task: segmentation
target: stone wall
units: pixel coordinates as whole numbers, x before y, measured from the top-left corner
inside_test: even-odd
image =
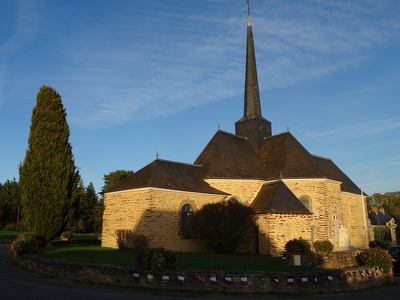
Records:
[[[283,257],[283,261],[285,265],[296,265],[294,256],[300,257],[300,265],[305,266],[317,266],[322,268],[335,269],[343,269],[348,268],[355,267],[359,265],[358,258],[361,252],[357,251],[340,251],[336,252],[332,252],[328,254],[320,253],[305,254],[285,253]]]
[[[265,181],[255,180],[221,180],[211,179],[207,182],[212,186],[231,195],[214,195],[153,188],[138,189],[105,194],[105,208],[103,219],[102,246],[117,248],[116,230],[131,230],[137,234],[143,234],[149,239],[150,247],[163,247],[176,251],[193,251],[202,252],[207,251],[206,247],[195,240],[182,238],[180,219],[182,206],[189,203],[195,211],[199,209],[206,203],[213,203],[235,197],[245,204],[249,206]],[[284,250],[285,245],[289,240],[301,237],[311,242],[329,240],[334,244],[336,250],[346,250],[339,247],[339,228],[343,226],[348,233],[350,244],[359,250],[368,249],[368,234],[366,226],[366,207],[362,196],[341,192],[340,188],[341,182],[327,179],[283,179],[283,181],[296,197],[306,196],[311,201],[310,208],[313,215],[256,215],[259,231],[258,240],[254,240],[242,249],[247,249],[251,253],[256,253],[256,246],[258,242],[260,254],[267,254],[277,256],[281,256]]]
[[[213,187],[220,190],[228,193],[237,198],[242,203],[246,205],[250,205],[251,203],[257,195],[260,190],[262,186],[267,181],[257,180],[242,180],[244,179],[239,180],[229,179],[231,180],[223,179],[207,179],[206,181]]]
[[[150,247],[164,247],[174,251],[206,251],[203,245],[192,239],[184,239],[180,234],[180,216],[182,207],[186,204],[190,204],[194,210],[200,209],[204,204],[217,202],[223,200],[227,196],[195,193],[187,193],[183,192],[158,189],[143,189],[132,191],[106,194],[104,202],[105,208],[103,219],[102,246],[107,247],[117,248],[117,243],[116,230],[124,229],[131,230],[136,234],[141,234],[148,238]]]
[[[306,196],[310,197],[312,201],[312,211],[314,220],[318,220],[325,219],[324,223],[309,224],[314,227],[315,235],[314,240],[330,240],[334,246],[338,247],[338,233],[340,224],[348,230],[349,237],[351,245],[358,249],[367,249],[369,240],[368,238],[367,215],[365,199],[360,195],[343,192],[340,189],[340,182],[326,179],[293,180],[285,179],[283,180],[288,187],[297,197]]]
[[[311,217],[302,215],[292,215],[270,214],[268,215],[257,215],[256,220],[259,227],[259,244],[260,254],[276,256],[281,256],[285,250],[285,246],[288,241],[297,238],[302,237],[303,239],[310,240],[311,236]]]
[[[288,293],[324,293],[352,291],[381,285],[392,280],[392,274],[386,274],[375,268],[359,267],[343,270],[304,272],[255,272],[251,271],[239,272],[181,270],[163,274],[151,274],[143,273],[131,267],[120,267],[108,265],[99,265],[80,263],[75,263],[33,256],[28,256],[19,260],[19,265],[43,274],[65,279],[89,283],[158,289],[166,289],[196,291],[255,293],[283,292]]]

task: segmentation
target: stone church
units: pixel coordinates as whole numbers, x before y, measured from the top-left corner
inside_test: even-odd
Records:
[[[188,219],[205,204],[234,199],[252,208],[257,227],[252,238],[241,248],[242,252],[279,256],[283,253],[286,242],[292,239],[301,237],[311,242],[329,240],[333,243],[336,251],[358,249],[367,249],[369,241],[365,198],[361,190],[330,159],[310,154],[290,132],[273,135],[270,122],[262,117],[251,19],[249,14],[247,24],[246,61],[244,101],[244,116],[235,123],[235,134],[218,130],[200,154],[193,164],[157,159],[103,193],[105,207],[103,219],[102,247],[117,247],[116,230],[126,229],[147,237],[151,247],[163,247],[176,251],[207,251],[207,249],[189,236],[187,230]]]

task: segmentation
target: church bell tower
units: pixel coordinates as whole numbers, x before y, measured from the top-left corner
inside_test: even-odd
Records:
[[[235,123],[235,127],[236,135],[246,138],[256,152],[258,153],[262,145],[265,137],[271,137],[271,122],[262,117],[258,81],[253,36],[251,22],[249,1],[247,1],[248,5],[247,37],[246,48],[246,72],[245,79],[244,102],[244,117]]]

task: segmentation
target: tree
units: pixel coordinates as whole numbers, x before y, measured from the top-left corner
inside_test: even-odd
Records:
[[[204,239],[216,253],[233,253],[249,232],[251,232],[256,225],[251,217],[252,212],[250,208],[240,203],[236,200],[229,200],[205,205],[198,211],[194,215],[190,220],[190,226],[193,236]]]
[[[103,191],[105,191],[113,186],[126,178],[134,173],[133,171],[129,170],[117,170],[112,172],[111,172],[103,177],[104,181]]]
[[[42,236],[47,240],[62,233],[66,228],[67,224],[71,222],[74,216],[74,212],[79,195],[79,188],[80,176],[75,164],[72,152],[72,147],[69,141],[70,132],[66,117],[66,112],[63,106],[60,95],[50,87],[42,86],[37,96],[36,103],[32,113],[30,132],[25,158],[19,169],[20,179],[22,210],[22,215],[26,229]]]
[[[8,180],[3,184],[0,183],[0,228],[8,224],[14,224],[18,223],[18,214],[20,202],[20,189],[19,184],[14,178],[12,181]]]
[[[81,184],[82,194],[80,198],[79,203],[77,210],[75,222],[73,228],[74,231],[84,233],[92,233],[96,230],[94,228],[96,217],[96,207],[98,203],[98,197],[95,190],[94,186],[91,181],[88,186],[84,189],[83,183]]]

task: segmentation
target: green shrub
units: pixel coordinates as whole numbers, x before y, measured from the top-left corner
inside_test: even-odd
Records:
[[[116,230],[117,242],[118,248],[121,250],[132,249],[136,251],[144,250],[144,249],[148,248],[149,245],[147,237],[143,235],[133,233],[132,230],[126,230],[122,229],[120,230]]]
[[[376,248],[371,248],[367,250],[362,254],[360,256],[361,263],[364,264],[372,266],[376,266],[381,268],[387,273],[391,272],[392,264],[392,258],[390,254],[385,250],[379,247],[374,247]]]
[[[313,246],[316,252],[320,252],[329,254],[333,249],[333,244],[328,240],[324,240],[326,241],[318,241],[314,242]]]
[[[2,231],[18,231],[16,223],[9,223],[11,224],[7,224],[3,227],[5,228],[2,228]]]
[[[149,243],[147,237],[143,235],[133,234],[130,238],[128,243],[128,247],[136,251],[141,251],[146,249],[149,247]]]
[[[373,241],[370,241],[369,244],[369,248],[374,248],[379,247],[383,249],[386,249],[389,245],[383,241],[377,240]]]
[[[215,203],[206,204],[193,215],[189,222],[189,226],[193,237],[204,240],[214,252],[226,254],[227,253],[233,253],[247,237],[252,231],[255,226],[255,224],[251,216],[253,212],[250,207],[240,203],[239,201],[233,199],[228,201],[223,201]]]
[[[129,244],[129,240],[132,234],[132,230],[131,230],[120,229],[115,231],[116,235],[117,243],[119,249],[122,250],[128,249]]]
[[[17,257],[34,253],[38,250],[39,245],[36,234],[31,233],[23,233],[17,236],[15,241],[11,243],[10,248],[13,254]]]
[[[150,248],[142,250],[138,253],[137,259],[138,267],[141,270],[154,273],[158,273],[163,272],[167,270],[171,270],[171,271],[176,269],[177,257],[176,253],[172,251],[162,248]]]
[[[72,231],[65,231],[61,234],[61,238],[73,239],[71,238],[73,238],[73,234]]]
[[[311,245],[308,241],[301,238],[301,237],[298,239],[294,239],[287,242],[285,246],[285,251],[289,253],[310,253],[311,251]]]

